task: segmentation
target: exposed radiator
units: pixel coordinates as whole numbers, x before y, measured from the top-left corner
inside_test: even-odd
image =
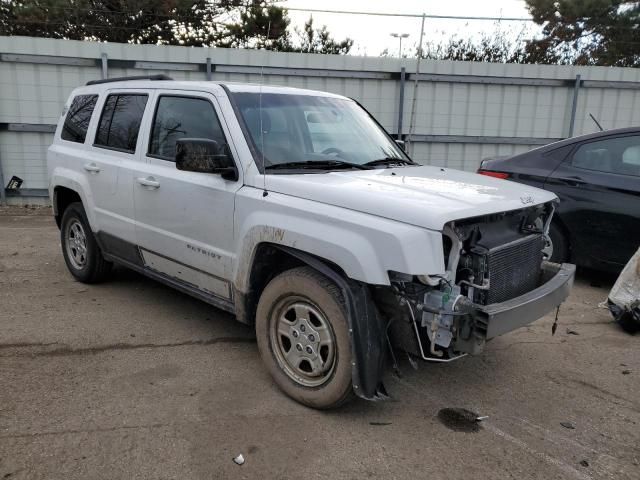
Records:
[[[487,256],[487,269],[489,274],[490,286],[485,302],[489,304],[505,301],[523,294],[536,288],[541,275],[542,251],[544,244],[543,235],[536,234],[491,249]]]

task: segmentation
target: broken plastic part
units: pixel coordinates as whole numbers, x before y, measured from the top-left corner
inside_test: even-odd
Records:
[[[609,294],[608,301],[609,309],[616,320],[623,328],[626,332],[633,333],[640,331],[640,248],[631,258],[619,276]]]
[[[631,258],[621,273],[611,290],[608,298],[614,303],[622,307],[628,307],[634,301],[640,299],[640,249],[631,257]]]

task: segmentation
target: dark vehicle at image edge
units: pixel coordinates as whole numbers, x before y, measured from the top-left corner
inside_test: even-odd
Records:
[[[640,245],[640,128],[634,127],[600,132],[563,140],[511,157],[485,159],[481,163],[478,173],[521,183],[548,190],[556,194],[560,199],[549,232],[552,250],[552,261],[560,263],[570,261],[577,265],[603,271],[619,272]]]

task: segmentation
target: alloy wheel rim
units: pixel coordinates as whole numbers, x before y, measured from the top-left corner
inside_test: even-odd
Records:
[[[75,269],[81,269],[85,267],[87,263],[87,240],[85,231],[81,223],[77,220],[73,220],[68,225],[66,231],[66,248],[69,260]]]
[[[272,311],[270,334],[272,347],[279,365],[290,378],[300,384],[307,387],[317,387],[325,383],[331,376],[334,370],[336,361],[336,347],[335,336],[331,325],[322,311],[306,299],[299,297],[289,297],[280,301]]]

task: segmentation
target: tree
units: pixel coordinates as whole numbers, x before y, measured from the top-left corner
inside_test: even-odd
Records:
[[[288,28],[290,21],[285,11],[281,8],[272,4],[272,2],[264,0],[254,0],[248,7],[236,10],[237,21],[227,25],[226,30],[222,38],[217,44],[218,46],[263,49],[283,51],[288,51],[291,47],[291,40]]]
[[[423,50],[423,56],[429,59],[517,63],[561,64],[616,66],[640,66],[640,2],[617,0],[525,0],[534,21],[542,27],[542,33],[525,40],[526,29],[516,36],[511,32],[500,31],[499,24],[492,35],[486,35],[477,40],[455,37],[449,39],[445,42],[428,44]]]
[[[297,51],[309,53],[342,54],[348,54],[353,44],[353,40],[349,38],[339,41],[334,40],[330,35],[326,25],[314,30],[312,15],[309,19],[304,26],[303,31],[296,30],[299,40],[299,45],[294,49]]]
[[[452,37],[445,43],[432,43],[423,48],[423,58],[442,60],[467,61],[502,63],[529,63],[526,51],[526,44],[522,39],[522,33],[514,38],[497,27],[495,32],[491,35],[483,35],[477,41],[466,38]]]
[[[543,26],[543,37],[529,42],[527,46],[527,55],[530,60],[542,63],[571,63],[581,65],[627,66],[640,66],[640,2],[620,0],[526,0],[529,11],[535,22]]]
[[[293,38],[289,31],[290,21],[284,9],[273,5],[266,1],[257,1],[249,8],[241,12],[237,22],[227,26],[228,36],[217,45],[221,46],[253,48],[292,52],[335,54],[348,54],[354,41],[348,38],[338,42],[332,38],[326,26],[315,29],[312,16],[305,24],[302,31],[296,28],[295,33],[297,38]]]
[[[194,33],[202,31],[207,27],[207,40],[215,30],[217,26],[211,21],[229,7],[230,2],[211,3],[205,0],[164,0],[160,1],[148,0],[40,0],[24,2],[8,1],[2,0],[3,6],[0,19],[0,33],[4,35],[26,35],[40,37],[86,40],[85,39],[125,43],[150,43],[159,44],[182,43],[197,45],[202,43]]]
[[[285,9],[276,5],[277,0],[59,0],[40,0],[24,1],[0,0],[0,35],[21,35],[52,38],[103,41],[123,43],[184,45],[189,46],[212,46],[265,49],[283,51],[308,51],[314,53],[348,53],[353,42],[349,39],[338,42],[332,39],[326,28],[313,29],[312,18],[305,25],[305,36],[297,43],[293,41],[289,28],[290,20]]]

